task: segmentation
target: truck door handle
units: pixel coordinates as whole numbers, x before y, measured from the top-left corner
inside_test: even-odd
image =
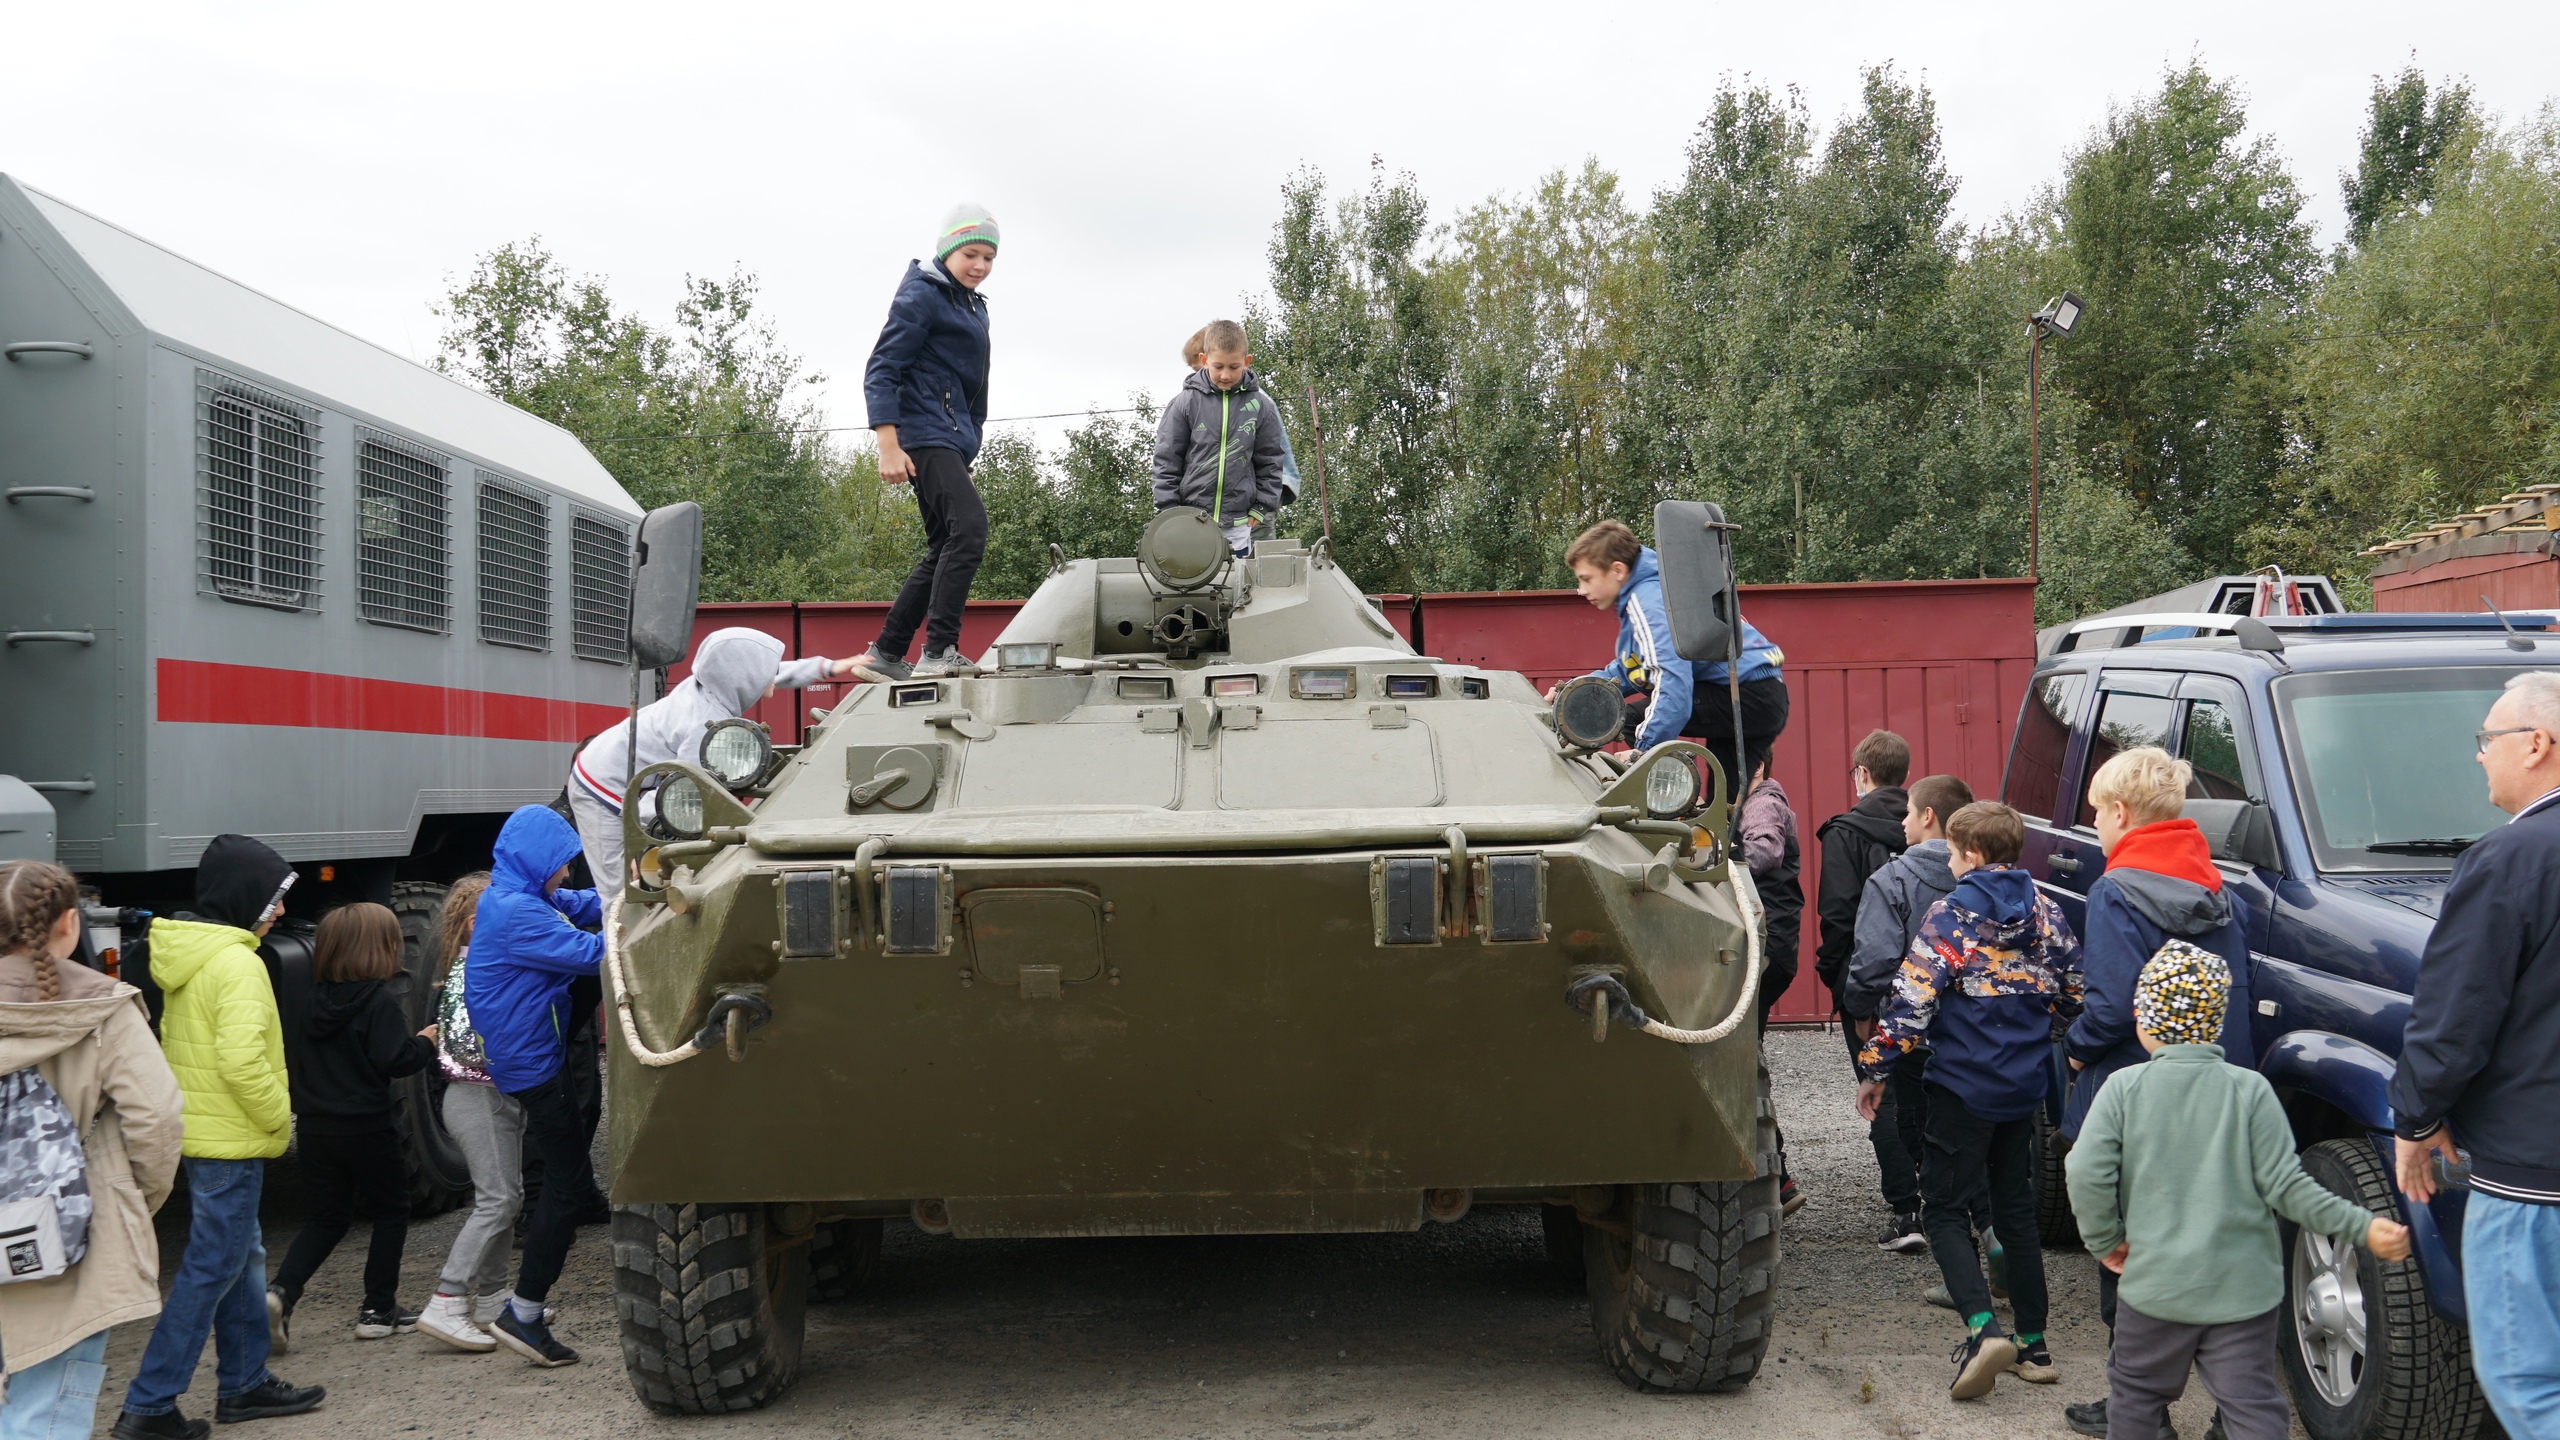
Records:
[[[2068,854],[2059,854],[2051,858],[2050,867],[2055,874],[2067,877],[2076,875],[2082,867],[2082,862],[2078,857]]]

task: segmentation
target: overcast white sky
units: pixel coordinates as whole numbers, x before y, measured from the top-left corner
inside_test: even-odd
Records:
[[[1441,215],[1591,155],[1618,170],[1639,199],[1675,180],[1689,134],[1727,73],[1799,85],[1825,125],[1855,101],[1861,66],[1891,60],[1935,91],[1965,218],[1983,221],[2022,204],[2086,130],[2191,55],[2240,84],[2312,197],[2325,241],[2340,232],[2337,174],[2351,163],[2371,77],[2409,63],[2469,79],[2485,106],[2513,121],[2560,92],[2560,6],[2544,0],[2475,4],[1877,4],[1300,4],[729,3],[197,4],[97,0],[11,9],[0,67],[0,169],[390,348],[424,360],[439,330],[427,306],[486,248],[538,233],[571,268],[607,275],[620,302],[664,321],[685,274],[753,270],[786,340],[828,376],[822,395],[834,424],[861,424],[859,373],[894,283],[952,200],[979,199],[1000,217],[1006,245],[991,281],[997,416],[1119,405],[1133,389],[1170,390],[1179,339],[1261,289],[1282,178],[1312,164],[1343,188],[1365,185],[1373,156],[1416,175]]]

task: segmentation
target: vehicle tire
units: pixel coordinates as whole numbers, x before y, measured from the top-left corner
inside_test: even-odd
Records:
[[[2279,1313],[2279,1352],[2296,1413],[2313,1440],[2474,1440],[2488,1411],[2472,1373],[2466,1332],[2435,1314],[2419,1261],[2382,1262],[2360,1247],[2343,1247],[2285,1221],[2279,1227],[2286,1268],[2286,1300]],[[2329,1189],[2378,1214],[2396,1214],[2391,1178],[2369,1140],[2354,1138],[2314,1143],[2300,1155],[2305,1171]]]
[[[468,1202],[474,1193],[467,1162],[444,1125],[440,1104],[446,1084],[440,1066],[432,1063],[422,1071],[394,1082],[401,1146],[408,1168],[413,1215],[438,1214]],[[436,1022],[438,1007],[435,942],[447,889],[442,884],[403,881],[393,887],[391,906],[402,930],[404,975],[393,983],[412,1032]]]
[[[2046,1251],[2075,1250],[2083,1246],[2067,1190],[2065,1165],[2070,1147],[2049,1114],[2049,1106],[2040,1106],[2037,1118],[2035,1168],[2037,1183],[2037,1220],[2041,1248]]]
[[[1693,1393],[1736,1390],[1757,1376],[1772,1335],[1779,1261],[1779,1164],[1767,1071],[1760,1071],[1756,1145],[1758,1175],[1743,1181],[1621,1186],[1621,1200],[1610,1214],[1582,1226],[1587,1287],[1603,1358],[1624,1383],[1639,1390]]]
[[[1545,1252],[1549,1264],[1560,1279],[1582,1284],[1585,1277],[1584,1228],[1571,1205],[1542,1205],[1540,1209]]]
[[[809,1299],[826,1303],[850,1298],[875,1279],[880,1269],[885,1222],[879,1218],[826,1221],[816,1227],[808,1249]]]
[[[756,1204],[616,1205],[612,1230],[616,1314],[627,1373],[637,1397],[650,1409],[665,1414],[717,1414],[761,1408],[783,1394],[797,1375],[810,1285],[809,1244],[767,1249],[771,1233],[764,1206]]]

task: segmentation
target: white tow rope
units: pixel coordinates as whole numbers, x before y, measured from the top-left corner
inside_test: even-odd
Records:
[[[1761,928],[1761,912],[1749,873],[1735,858],[1727,865],[1737,906],[1742,913],[1746,939],[1746,979],[1732,1012],[1711,1028],[1700,1030],[1681,1029],[1648,1017],[1641,1027],[1643,1033],[1680,1044],[1701,1044],[1719,1041],[1734,1033],[1754,1009],[1763,967],[1764,949]]]
[[[654,1067],[673,1065],[701,1053],[697,1041],[691,1040],[670,1051],[654,1051],[642,1042],[634,1011],[630,988],[622,970],[622,956],[620,940],[625,899],[617,896],[607,915],[604,927],[604,967],[612,989],[612,997],[626,1046],[641,1063]]]

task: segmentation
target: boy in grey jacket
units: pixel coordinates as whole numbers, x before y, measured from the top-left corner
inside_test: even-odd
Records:
[[[1275,403],[1252,375],[1242,327],[1232,321],[1213,321],[1200,332],[1200,363],[1166,407],[1159,424],[1153,464],[1153,495],[1158,510],[1185,504],[1209,513],[1239,557],[1250,549],[1250,517],[1275,511],[1283,504],[1287,444]]]
[[[2218,1404],[2230,1440],[2284,1440],[2291,1414],[2275,1379],[2278,1317],[2285,1285],[2276,1215],[2295,1221],[2323,1247],[2361,1245],[2385,1261],[2409,1254],[2408,1229],[2326,1189],[2302,1169],[2281,1105],[2262,1074],[2226,1063],[2219,1045],[2232,979],[2223,958],[2185,941],[2170,940],[2143,967],[2133,995],[2134,1021],[2149,1062],[2118,1071],[2099,1091],[2067,1160],[2068,1193],[2089,1251],[2122,1279],[2109,1365],[2108,1435],[2156,1437],[2168,1403],[2182,1395],[2192,1366]]]

